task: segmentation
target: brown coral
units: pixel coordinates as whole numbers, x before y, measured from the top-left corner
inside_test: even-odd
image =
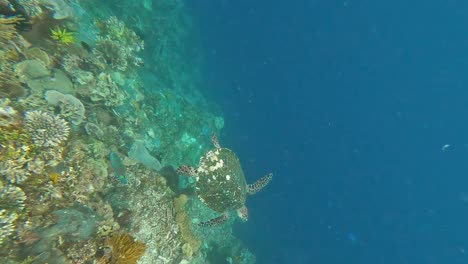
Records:
[[[100,261],[100,263],[113,264],[136,264],[145,252],[146,246],[144,243],[137,241],[130,235],[126,233],[121,233],[113,236],[107,240],[106,244],[110,247],[112,251],[108,255],[103,257]]]
[[[17,35],[16,25],[25,19],[18,17],[10,17],[6,18],[4,17],[0,17],[0,42],[3,46],[4,45],[12,41]]]
[[[24,46],[16,29],[16,25],[24,19],[17,17],[4,17],[0,15],[0,92],[2,92],[4,97],[5,95],[16,97],[23,94],[24,92],[14,73],[13,64],[19,59],[21,50]]]

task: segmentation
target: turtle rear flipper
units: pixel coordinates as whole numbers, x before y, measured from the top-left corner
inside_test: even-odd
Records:
[[[198,176],[197,175],[197,170],[191,166],[183,165],[178,168],[177,168],[176,172],[179,174],[182,174],[194,177]]]
[[[217,226],[225,223],[227,220],[229,216],[229,214],[228,213],[224,213],[218,217],[215,218],[208,221],[203,222],[199,223],[199,226],[206,227]]]
[[[250,195],[257,193],[259,191],[269,183],[272,179],[272,173],[269,173],[269,174],[261,178],[254,183],[252,184],[247,185],[248,191],[246,192]]]

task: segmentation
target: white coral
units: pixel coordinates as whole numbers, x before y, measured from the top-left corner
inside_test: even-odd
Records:
[[[38,146],[50,147],[54,147],[58,146],[63,142],[67,140],[69,135],[70,129],[67,122],[61,118],[39,110],[33,111],[26,112],[25,117],[25,122],[27,130],[33,142]]]
[[[30,176],[30,172],[28,171],[24,168],[24,163],[27,161],[21,160],[17,161],[9,160],[5,160],[7,161],[0,162],[0,175],[5,177],[9,182],[14,183],[20,183],[24,181]]]

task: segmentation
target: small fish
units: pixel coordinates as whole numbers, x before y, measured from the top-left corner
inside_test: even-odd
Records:
[[[90,45],[83,41],[80,42],[82,47],[87,51],[90,53],[92,52],[92,49]]]
[[[449,150],[447,149],[451,147],[451,145],[450,144],[446,144],[441,147],[441,151],[445,152],[445,151]]]
[[[114,172],[114,176],[118,179],[119,179],[122,184],[126,184],[127,183],[126,172],[126,168],[117,153],[113,152],[111,152],[109,156],[109,161],[110,159],[111,166]]]

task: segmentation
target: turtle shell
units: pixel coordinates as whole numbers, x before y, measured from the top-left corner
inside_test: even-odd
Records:
[[[220,213],[241,208],[245,203],[247,192],[247,186],[245,177],[237,155],[232,150],[225,148],[219,148],[209,151],[201,157],[199,167],[197,171],[196,191],[199,198],[210,208]]]

